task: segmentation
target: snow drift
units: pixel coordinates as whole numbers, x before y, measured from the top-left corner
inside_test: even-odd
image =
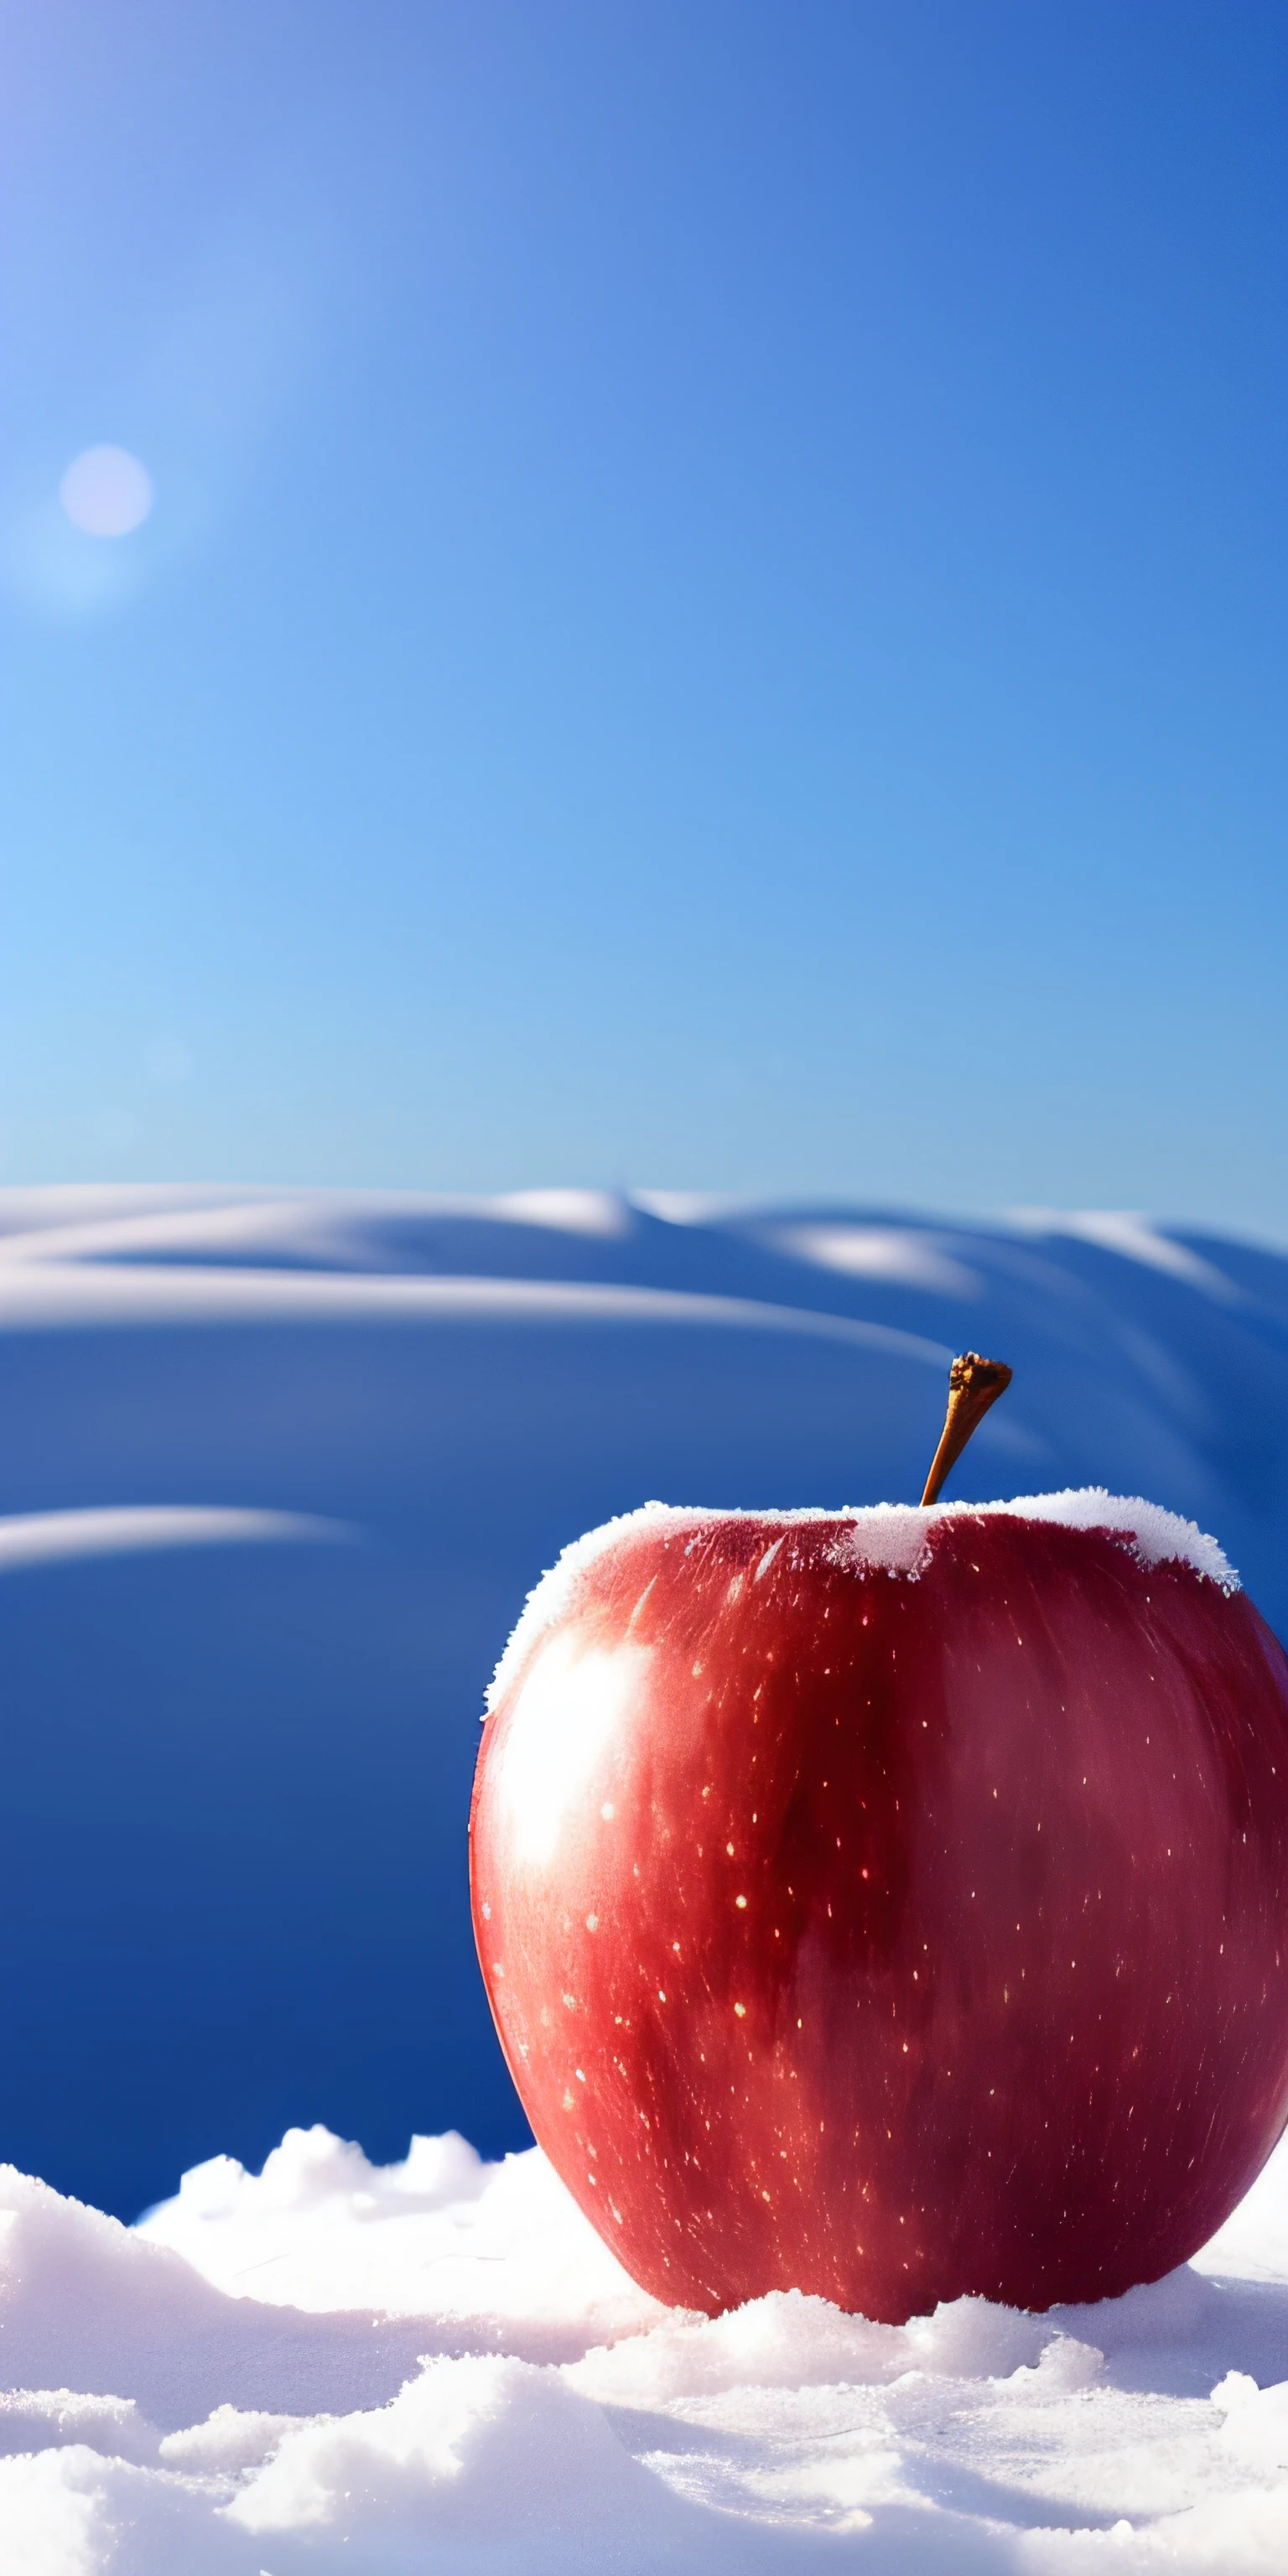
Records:
[[[0,2398],[0,2560],[8,2576],[284,2576],[292,2571],[577,2576],[822,2571],[1071,2576],[1084,2569],[1271,2576],[1288,2550],[1288,2151],[1280,2150],[1244,2207],[1197,2263],[1118,2301],[1036,2317],[965,2299],[900,2328],[875,2325],[789,2292],[712,2321],[657,2307],[628,2281],[535,2150],[486,2167],[459,2137],[417,2138],[405,2163],[381,2170],[324,2130],[291,2132],[257,2178],[227,2157],[212,2159],[133,2232],[6,2169],[0,2173],[0,2346],[12,2393]]]

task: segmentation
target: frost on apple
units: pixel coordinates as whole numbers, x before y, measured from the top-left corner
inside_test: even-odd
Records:
[[[498,1666],[487,1696],[488,1709],[495,1705],[522,1664],[536,1636],[559,1625],[570,1612],[582,1577],[606,1551],[636,1532],[655,1531],[663,1520],[669,1532],[694,1534],[713,1524],[745,1518],[770,1531],[783,1533],[818,1522],[848,1524],[847,1544],[858,1562],[913,1579],[929,1561],[927,1525],[943,1519],[1003,1515],[1079,1529],[1104,1529],[1119,1532],[1145,1565],[1166,1562],[1186,1563],[1230,1592],[1239,1589],[1239,1579],[1217,1540],[1201,1531],[1197,1524],[1142,1498],[1113,1495],[1098,1486],[980,1503],[953,1501],[920,1507],[900,1503],[833,1507],[813,1506],[778,1512],[741,1513],[721,1507],[669,1507],[654,1500],[573,1540],[530,1595]],[[770,1555],[780,1542],[770,1537],[766,1549]]]

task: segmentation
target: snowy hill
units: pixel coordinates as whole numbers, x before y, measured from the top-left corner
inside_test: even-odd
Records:
[[[875,1210],[741,1208],[567,1191],[477,1201],[189,1188],[0,1193],[0,1294],[6,1434],[0,1466],[0,1569],[5,1570],[6,1775],[0,1893],[6,1956],[0,2087],[0,2153],[55,2184],[129,2217],[217,2149],[257,2166],[290,2124],[319,2121],[388,2162],[419,2132],[460,2128],[489,2155],[526,2138],[476,1979],[466,1906],[464,1826],[483,1687],[526,1592],[570,1535],[648,1498],[749,1505],[916,1498],[939,1429],[949,1355],[971,1345],[1012,1361],[1015,1387],[982,1428],[950,1491],[995,1494],[1092,1483],[1152,1496],[1216,1533],[1272,1624],[1288,1628],[1288,1258],[1116,1216],[953,1225]]]

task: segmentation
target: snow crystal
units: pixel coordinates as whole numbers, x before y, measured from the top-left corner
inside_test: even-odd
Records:
[[[816,2567],[859,2576],[1069,2576],[1104,2565],[1133,2576],[1268,2576],[1288,2562],[1288,2261],[1252,2274],[1235,2256],[1241,2213],[1195,2264],[1117,2300],[1036,2317],[968,2297],[891,2328],[787,2291],[714,2319],[661,2308],[632,2285],[536,2150],[487,2167],[460,2136],[417,2139],[403,2164],[376,2169],[356,2147],[319,2128],[290,2131],[258,2177],[224,2156],[185,2176],[178,2194],[131,2231],[4,2167],[0,2182],[0,2559],[7,2576],[333,2576],[356,2566],[380,2576],[598,2576],[609,2566],[628,2576],[787,2576]],[[1254,2191],[1266,2242],[1288,2246],[1288,2142]]]
[[[1072,1528],[1119,1531],[1132,1541],[1133,1551],[1146,1567],[1167,1561],[1187,1563],[1229,1593],[1240,1589],[1240,1580],[1215,1538],[1202,1532],[1197,1524],[1144,1499],[1115,1496],[1096,1486],[1069,1492],[1024,1497],[983,1506],[955,1503],[933,1507],[949,1514],[981,1511],[1055,1523]]]

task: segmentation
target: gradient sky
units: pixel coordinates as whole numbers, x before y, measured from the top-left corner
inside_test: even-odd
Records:
[[[3,94],[9,417],[0,562],[7,630],[0,1178],[305,1180],[445,1189],[617,1182],[941,1206],[1130,1205],[1288,1238],[1285,1114],[1285,152],[1288,16],[1276,0],[282,0],[10,0]],[[106,440],[144,461],[156,506],[132,536],[82,535],[57,500],[69,461]]]

